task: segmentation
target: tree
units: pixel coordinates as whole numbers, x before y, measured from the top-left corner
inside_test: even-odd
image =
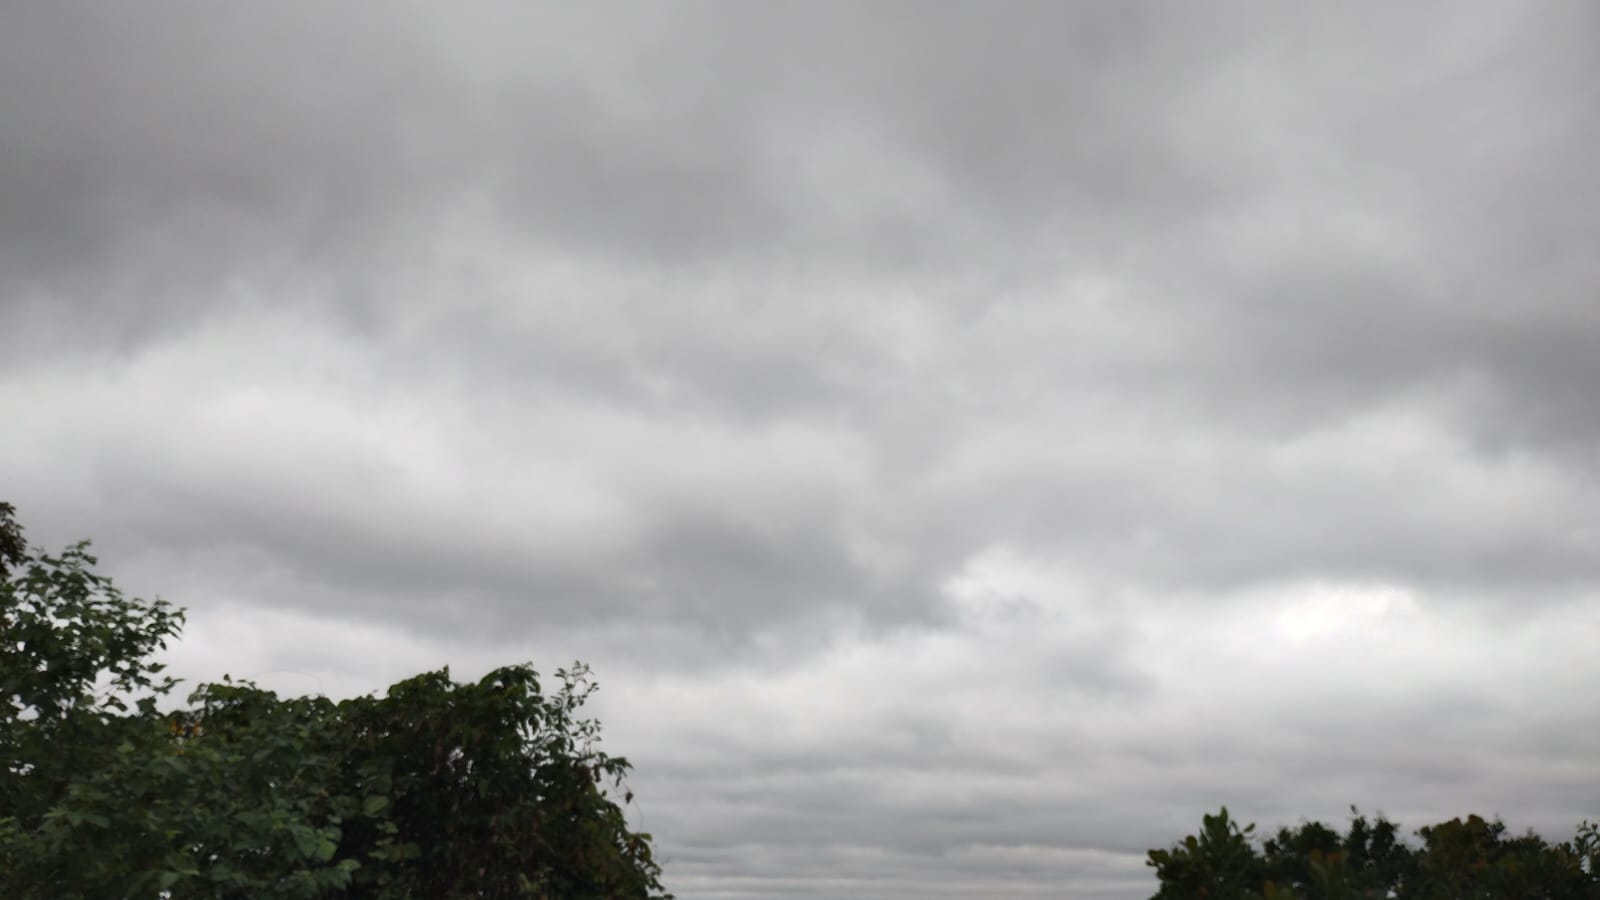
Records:
[[[386,694],[336,702],[320,697],[282,698],[245,681],[202,684],[178,708],[160,708],[174,687],[151,657],[181,630],[182,613],[163,603],[125,599],[109,580],[90,571],[96,562],[82,543],[55,557],[29,554],[5,506],[0,535],[17,535],[16,546],[0,543],[0,688],[9,702],[0,713],[0,896],[23,898],[399,898],[428,897],[665,898],[649,835],[631,832],[611,791],[622,792],[628,762],[599,751],[600,727],[578,713],[596,686],[582,665],[557,673],[561,687],[546,695],[537,672],[525,664],[498,669],[473,684],[455,683],[446,671],[426,673],[392,686]]]
[[[1240,828],[1224,806],[1216,816],[1205,815],[1199,834],[1189,836],[1169,850],[1153,850],[1149,852],[1148,864],[1156,869],[1161,888],[1155,896],[1158,900],[1177,900],[1181,898],[1209,898],[1215,900],[1244,897],[1250,888],[1259,886],[1262,880],[1261,862],[1250,842],[1253,824]]]
[[[1389,890],[1408,883],[1415,864],[1409,849],[1399,840],[1397,826],[1380,817],[1374,825],[1352,807],[1353,820],[1347,835],[1316,821],[1306,823],[1296,828],[1281,828],[1274,837],[1263,841],[1263,883],[1261,893],[1265,898],[1286,897],[1332,900],[1344,897],[1387,897]]]
[[[1381,817],[1372,823],[1355,811],[1349,830],[1343,834],[1316,821],[1281,830],[1257,851],[1248,839],[1254,826],[1239,827],[1223,809],[1219,816],[1205,816],[1199,836],[1189,836],[1171,849],[1149,851],[1148,865],[1154,867],[1161,887],[1155,898],[1210,898],[1214,900],[1352,900],[1356,898],[1393,898],[1397,900],[1600,900],[1600,834],[1594,824],[1582,823],[1573,841],[1552,845],[1533,834],[1508,838],[1505,826],[1474,815],[1418,829],[1421,845],[1414,848],[1400,839],[1397,826]]]
[[[1580,861],[1563,845],[1552,846],[1533,833],[1510,838],[1503,823],[1471,815],[1464,820],[1457,818],[1418,830],[1424,844],[1418,854],[1417,879],[1407,896],[1419,900],[1447,900],[1508,897],[1533,897],[1552,900],[1583,900],[1600,896],[1600,880],[1595,880],[1592,868],[1585,873]]]
[[[89,570],[96,562],[81,542],[58,555],[29,554],[7,504],[0,529],[6,535],[5,570],[0,580],[0,753],[0,835],[16,836],[6,847],[20,853],[53,811],[67,801],[79,774],[96,772],[110,763],[118,746],[134,738],[155,716],[156,697],[172,689],[173,681],[160,677],[162,667],[149,659],[181,628],[182,614],[161,601],[148,603],[123,597],[111,582]]]

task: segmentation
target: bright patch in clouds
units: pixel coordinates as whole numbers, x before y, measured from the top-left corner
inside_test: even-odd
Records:
[[[1401,627],[1415,612],[1413,597],[1403,589],[1387,586],[1348,586],[1314,584],[1285,591],[1289,598],[1275,621],[1280,634],[1298,643],[1314,640],[1358,640],[1386,628]]]

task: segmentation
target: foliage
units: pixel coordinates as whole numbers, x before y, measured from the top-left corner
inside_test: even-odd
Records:
[[[20,525],[15,522],[15,507],[9,503],[0,502],[0,577],[8,574],[10,568],[21,563],[24,559],[26,552],[26,546]]]
[[[1205,815],[1201,831],[1169,849],[1150,850],[1147,863],[1155,869],[1161,887],[1154,898],[1209,898],[1213,900],[1352,900],[1356,898],[1389,898],[1409,900],[1600,900],[1600,837],[1595,824],[1582,823],[1572,841],[1552,845],[1533,834],[1509,838],[1502,822],[1489,822],[1476,815],[1420,828],[1421,845],[1413,847],[1400,838],[1398,827],[1381,817],[1371,823],[1356,810],[1348,831],[1343,834],[1316,821],[1280,830],[1257,850],[1249,839],[1253,826],[1239,827],[1224,808],[1218,816]]]
[[[181,629],[182,614],[161,602],[148,603],[123,597],[110,581],[89,571],[96,561],[81,542],[57,556],[28,554],[9,504],[0,506],[0,534],[4,534],[4,570],[0,575],[0,750],[0,826],[39,822],[64,799],[77,774],[100,770],[115,756],[115,748],[138,733],[155,715],[156,697],[172,689],[173,681],[160,677],[162,667],[149,658]],[[130,714],[128,700],[137,696],[136,709]]]
[[[0,685],[9,701],[0,718],[0,896],[23,898],[466,898],[471,897],[664,898],[649,835],[631,832],[611,791],[621,791],[628,762],[598,751],[599,725],[577,714],[596,686],[582,665],[558,673],[560,688],[547,696],[531,666],[506,666],[469,685],[453,682],[447,670],[419,675],[391,687],[386,694],[335,702],[323,697],[284,698],[244,681],[200,685],[181,708],[159,709],[174,685],[150,659],[181,628],[182,614],[164,604],[129,600],[89,567],[97,563],[81,543],[57,557],[28,554],[7,508],[0,509],[0,535],[19,535],[15,554],[0,542]]]
[[[1255,829],[1252,824],[1241,829],[1224,806],[1216,816],[1205,815],[1199,835],[1190,835],[1171,850],[1152,850],[1149,855],[1150,865],[1155,866],[1162,885],[1158,898],[1227,898],[1243,896],[1248,887],[1261,881],[1261,866],[1248,837]]]

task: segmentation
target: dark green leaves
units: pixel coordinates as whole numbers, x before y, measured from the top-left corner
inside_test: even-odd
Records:
[[[14,519],[15,509],[10,503],[0,502],[0,577],[7,575],[11,568],[21,564],[26,554],[26,545],[21,527]]]
[[[203,684],[189,696],[186,708],[159,710],[173,684],[150,659],[181,627],[183,615],[165,604],[123,598],[80,543],[58,556],[27,555],[6,505],[0,503],[0,691],[9,702],[0,711],[0,890],[8,898],[356,898],[475,897],[664,898],[648,835],[634,834],[601,785],[621,786],[627,762],[599,751],[600,725],[578,714],[595,687],[581,664],[557,673],[561,688],[546,696],[537,673],[528,665],[500,668],[474,683],[456,684],[443,669],[392,685],[385,695],[333,702],[325,698],[283,698],[243,681]]]
[[[1552,845],[1537,836],[1507,837],[1504,825],[1473,816],[1419,829],[1422,846],[1414,848],[1399,839],[1397,826],[1380,817],[1374,824],[1357,813],[1345,835],[1316,821],[1285,829],[1263,842],[1260,852],[1247,839],[1252,827],[1239,829],[1224,809],[1216,816],[1205,816],[1199,836],[1188,836],[1172,848],[1149,851],[1148,862],[1161,882],[1156,898],[1210,898],[1214,900],[1352,900],[1356,898],[1393,898],[1397,900],[1522,900],[1600,900],[1600,841],[1595,826],[1585,822],[1572,842]]]

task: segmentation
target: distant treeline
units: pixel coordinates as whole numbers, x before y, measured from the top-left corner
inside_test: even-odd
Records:
[[[1155,868],[1161,887],[1152,900],[1344,900],[1348,898],[1386,898],[1410,900],[1600,900],[1600,834],[1595,823],[1583,822],[1571,840],[1551,844],[1536,834],[1509,835],[1504,824],[1474,815],[1418,829],[1419,846],[1407,842],[1396,825],[1381,816],[1371,822],[1352,807],[1353,820],[1345,833],[1315,821],[1279,831],[1256,846],[1253,824],[1241,828],[1224,807],[1217,815],[1204,815],[1202,829],[1167,849],[1150,850],[1147,864]]]

